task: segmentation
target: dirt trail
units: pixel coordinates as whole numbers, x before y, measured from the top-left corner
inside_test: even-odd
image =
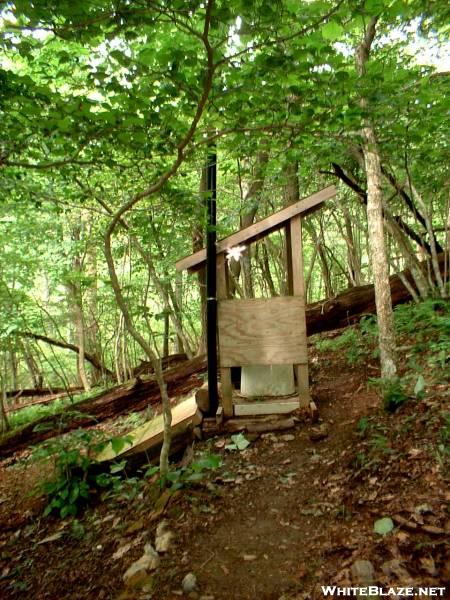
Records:
[[[328,436],[316,442],[309,439],[314,426],[307,418],[301,419],[294,430],[259,436],[242,452],[225,450],[229,438],[214,438],[198,448],[223,455],[224,466],[194,487],[173,495],[164,514],[155,519],[153,488],[147,485],[136,494],[103,502],[80,517],[81,531],[74,531],[71,520],[30,518],[23,501],[16,513],[0,515],[0,597],[5,600],[120,600],[166,600],[182,598],[181,583],[187,572],[196,574],[199,589],[189,597],[206,600],[321,600],[321,585],[352,585],[349,570],[355,559],[369,559],[374,566],[377,584],[441,585],[450,578],[450,564],[447,541],[450,524],[447,508],[450,499],[436,455],[446,391],[419,404],[411,403],[394,416],[382,412],[377,394],[366,385],[369,367],[352,368],[341,358],[322,356],[320,364],[313,361],[313,396],[318,405],[322,422],[328,426]],[[175,538],[152,581],[152,593],[124,590],[123,572],[142,555],[144,543],[154,543],[156,526],[164,517]],[[386,537],[373,534],[373,521],[385,516],[403,515],[410,528],[399,527]],[[0,471],[0,496],[11,498],[20,488],[20,469]],[[356,430],[359,419],[365,418],[369,433],[364,436]],[[424,516],[416,510],[418,506],[426,507]]]
[[[172,597],[174,570],[179,572],[178,580],[186,572],[193,571],[198,577],[200,591],[217,599],[279,599],[284,593],[296,591],[306,579],[321,577],[324,584],[330,583],[321,567],[326,550],[335,544],[340,527],[336,528],[335,517],[344,511],[341,487],[330,488],[325,485],[335,477],[336,465],[342,464],[349,455],[356,428],[359,417],[367,413],[368,406],[378,404],[378,399],[373,392],[362,391],[359,378],[349,379],[350,375],[346,372],[315,387],[314,395],[320,407],[321,417],[329,426],[329,436],[321,441],[312,442],[309,438],[310,427],[300,424],[294,432],[267,434],[237,457],[228,457],[227,465],[236,481],[223,484],[224,498],[214,503],[212,516],[201,510],[194,520],[181,518],[176,526],[178,542],[175,550],[166,560],[175,564],[181,560],[182,567],[170,569],[170,579],[160,585],[157,598]],[[359,388],[360,394],[354,395],[351,391]]]

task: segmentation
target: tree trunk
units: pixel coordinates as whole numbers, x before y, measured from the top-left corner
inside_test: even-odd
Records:
[[[169,464],[168,460],[171,438],[171,408],[166,386],[162,372],[160,359],[157,353],[156,344],[154,349],[140,333],[135,326],[125,298],[122,291],[115,267],[111,244],[111,238],[112,230],[108,229],[105,235],[105,243],[104,250],[110,276],[112,286],[117,304],[123,316],[125,327],[132,337],[145,353],[148,358],[151,362],[155,373],[155,377],[160,391],[164,417],[164,440],[160,457],[160,477],[164,481],[169,471]],[[118,220],[124,227],[129,228],[123,219]]]
[[[352,222],[348,208],[344,204],[341,207],[344,220],[345,230],[345,238],[347,249],[347,262],[349,275],[353,286],[360,286],[362,281],[361,268],[361,256],[356,244],[355,238],[353,230]]]
[[[199,196],[202,209],[202,217],[201,221],[194,224],[192,231],[192,249],[194,253],[204,248],[204,219],[206,214],[207,176],[207,169],[202,167],[199,186]],[[199,289],[201,312],[201,333],[197,351],[197,355],[206,353],[206,268],[202,268],[197,273],[197,281]]]
[[[383,215],[386,229],[395,240],[404,259],[406,264],[411,269],[411,274],[422,298],[428,297],[430,290],[425,276],[419,265],[419,261],[411,247],[411,241],[430,252],[429,244],[420,235],[415,232],[399,217],[393,216],[385,203],[383,209]],[[334,174],[354,191],[355,191],[362,204],[367,208],[367,192],[355,181],[336,163],[332,163]],[[361,159],[363,168],[365,169],[364,156]],[[358,159],[361,157],[357,154]],[[368,252],[370,255],[370,248]]]
[[[68,275],[66,279],[65,284],[69,309],[79,351],[77,355],[77,370],[79,380],[85,391],[90,391],[91,387],[87,375],[85,367],[85,333],[83,309],[83,299],[81,285],[80,281],[83,269],[82,262],[78,249],[77,249],[72,260],[72,270]],[[82,224],[79,223],[72,227],[71,234],[72,241],[76,244],[79,244],[81,240],[81,234]]]
[[[325,292],[325,297],[332,297],[334,294],[328,263],[324,247],[322,235],[318,235],[314,227],[312,220],[306,221],[306,219],[303,225],[310,235],[316,249],[319,257],[320,265]]]
[[[86,351],[93,356],[101,363],[102,349],[98,319],[98,284],[97,261],[97,250],[96,246],[92,241],[92,227],[89,227],[85,265],[85,270],[86,274],[91,280],[85,295],[85,341]],[[90,380],[93,385],[103,380],[106,373],[91,367],[90,372]]]
[[[241,206],[240,229],[244,229],[253,223],[260,204],[260,197],[263,189],[265,177],[265,168],[269,158],[267,150],[260,150],[256,157],[256,164],[252,166],[249,159],[244,160],[247,173],[242,177],[239,164],[239,184],[241,192]],[[234,295],[239,276],[242,272],[242,284],[243,296],[247,298],[254,297],[254,293],[251,269],[251,248],[246,248],[241,254],[239,261],[233,259],[230,263],[231,280],[230,281],[230,295]]]
[[[423,200],[419,193],[410,180],[410,187],[413,196],[421,208],[427,231],[430,242],[431,254],[431,261],[435,278],[439,292],[442,298],[446,298],[447,294],[443,280],[439,269],[438,258],[438,250],[430,216]]]
[[[16,333],[22,337],[29,338],[37,341],[41,341],[50,345],[61,348],[70,350],[79,354],[80,353],[80,349],[77,345],[67,342],[59,340],[56,340],[47,336],[42,335],[29,332],[22,332],[20,331]],[[110,377],[114,377],[114,375],[104,364],[100,363],[98,359],[86,352],[84,352],[84,356],[85,360],[89,362],[98,370],[107,373]]]
[[[7,388],[8,384],[7,379],[7,372],[6,353],[3,353],[2,359],[2,363],[0,366],[1,371],[0,372],[0,433],[6,433],[9,429],[9,422],[7,416],[6,403],[7,405]]]
[[[68,292],[68,296],[69,304],[72,315],[72,321],[75,328],[76,337],[79,350],[77,357],[77,369],[80,382],[85,391],[90,391],[91,387],[87,375],[85,367],[85,334],[82,299],[81,296],[81,291],[77,285],[71,283],[66,285]]]
[[[175,275],[175,294],[177,301],[177,305],[180,311],[180,314],[182,314],[183,308],[183,277],[182,273],[177,271]],[[176,335],[176,339],[175,352],[178,353],[185,353],[185,350],[183,340],[179,335]]]
[[[396,348],[392,304],[389,283],[389,270],[384,237],[383,208],[382,173],[375,131],[370,119],[365,117],[362,131],[363,143],[363,151],[367,182],[367,215],[370,246],[370,256],[372,265],[378,321],[381,370],[381,377],[391,379],[396,376]],[[373,17],[370,21],[363,40],[356,51],[356,64],[359,77],[363,78],[365,74],[365,66],[370,54],[371,47],[376,31],[377,17]],[[362,96],[360,103],[363,110],[368,111],[368,104],[366,99]]]
[[[163,345],[163,358],[166,358],[169,354],[170,329],[170,320],[168,312],[164,312],[164,322]]]
[[[18,342],[20,348],[23,356],[30,376],[32,387],[36,389],[36,388],[40,387],[42,377],[40,375],[38,367],[28,343],[29,342],[19,339]]]

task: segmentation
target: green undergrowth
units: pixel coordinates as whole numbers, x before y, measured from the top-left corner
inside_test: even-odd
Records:
[[[332,338],[316,336],[313,342],[314,346],[319,353],[336,352],[343,352],[347,363],[351,366],[356,366],[361,364],[370,357],[375,357],[379,354],[376,345],[377,331],[376,318],[370,315],[362,318],[358,325],[348,327],[340,334]]]
[[[70,407],[74,407],[80,403],[87,400],[93,399],[105,391],[104,388],[95,388],[95,390],[61,398],[59,398],[45,404],[34,404],[16,411],[10,414],[8,420],[11,430],[2,436],[0,436],[0,441],[7,438],[12,434],[15,434],[17,430],[35,422],[37,423],[46,418],[51,418],[66,413],[70,413]]]
[[[394,412],[409,399],[422,400],[430,386],[448,383],[450,368],[450,302],[439,299],[429,299],[418,304],[414,303],[397,306],[394,311],[394,318],[396,333],[399,369],[399,376],[389,380],[374,378],[368,382],[380,392],[383,399],[384,406],[388,412]],[[362,319],[359,324],[348,328],[341,334],[333,338],[316,337],[314,345],[319,354],[328,352],[341,353],[350,366],[360,365],[369,360],[378,358],[377,336],[378,330],[375,316],[367,316]]]
[[[77,430],[69,435],[43,444],[33,453],[32,461],[54,461],[54,474],[52,478],[41,483],[36,492],[47,496],[47,505],[44,511],[44,517],[53,514],[62,519],[71,516],[75,517],[96,499],[103,501],[132,501],[142,490],[145,485],[150,482],[161,490],[166,488],[171,492],[184,488],[188,488],[200,481],[210,471],[214,471],[223,465],[221,457],[208,451],[199,454],[189,465],[171,469],[164,481],[159,477],[159,466],[148,465],[139,471],[137,476],[129,477],[126,469],[127,459],[100,466],[93,457],[103,450],[108,443],[112,444],[115,452],[120,453],[131,441],[130,436],[123,436],[106,439],[101,432]]]
[[[112,463],[107,471],[100,472],[94,468],[96,463],[93,457],[105,447],[108,442],[112,443],[115,451],[119,453],[130,441],[129,436],[116,437],[111,440],[106,440],[103,432],[78,430],[67,435],[45,442],[36,449],[32,456],[33,461],[53,461],[54,467],[54,475],[50,480],[42,482],[36,493],[42,493],[48,498],[48,503],[44,512],[44,516],[55,513],[61,518],[77,515],[99,491],[113,490],[118,493],[127,483],[123,484],[125,461]]]

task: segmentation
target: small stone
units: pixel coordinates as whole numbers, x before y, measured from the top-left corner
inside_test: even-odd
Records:
[[[351,570],[351,574],[353,582],[365,586],[370,585],[374,583],[375,579],[375,575],[374,568],[371,562],[366,560],[356,560],[352,565]]]
[[[433,513],[433,511],[432,507],[428,504],[422,504],[420,505],[415,507],[415,513],[421,515],[425,514],[429,514]]]
[[[150,544],[146,544],[144,548],[144,554],[128,568],[123,577],[124,582],[127,587],[141,587],[149,582],[149,572],[158,568],[160,560],[159,556]]]
[[[328,424],[322,424],[318,427],[316,427],[311,430],[309,434],[309,437],[311,441],[319,441],[328,437],[329,433],[329,429],[327,425]]]
[[[185,594],[189,594],[197,589],[197,579],[194,573],[188,573],[183,579],[182,583],[182,587],[183,591]]]
[[[171,531],[167,529],[168,524],[167,521],[161,521],[158,525],[156,530],[155,543],[156,552],[163,553],[167,552],[173,539],[174,535]]]
[[[291,434],[285,434],[280,437],[280,439],[283,441],[287,442],[294,441],[295,439],[295,435]]]
[[[399,559],[395,559],[388,561],[384,562],[381,567],[382,570],[385,575],[390,576],[394,575],[400,581],[405,584],[412,581],[410,573],[406,569],[403,564]]]
[[[244,561],[253,561],[257,559],[257,555],[245,554],[243,556]]]
[[[266,439],[272,442],[276,442],[278,440],[277,436],[273,433],[272,432],[268,432],[266,433],[262,433],[261,436],[262,439]]]

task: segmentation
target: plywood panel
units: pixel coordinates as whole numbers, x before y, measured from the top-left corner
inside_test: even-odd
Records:
[[[306,330],[304,318],[304,299],[296,297],[278,297],[280,298],[260,299],[222,300],[218,305],[220,362],[220,367],[243,366],[248,365],[295,364],[307,362],[306,341]]]
[[[283,227],[289,219],[296,215],[307,215],[315,209],[320,207],[323,202],[335,196],[337,192],[335,185],[331,185],[308,197],[300,200],[293,204],[217,242],[216,247],[218,254],[237,245],[243,244],[249,244],[266,235],[271,232]],[[176,262],[176,270],[181,271],[187,269],[194,271],[200,269],[206,260],[206,250],[204,249],[182,259]]]

